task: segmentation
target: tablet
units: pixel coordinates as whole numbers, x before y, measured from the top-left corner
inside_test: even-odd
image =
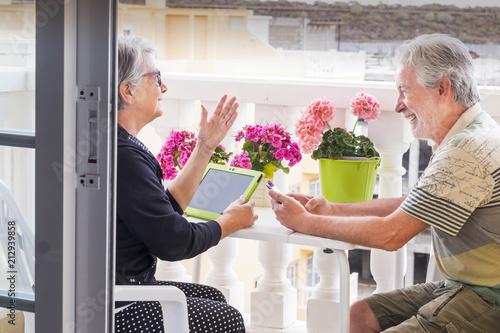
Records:
[[[257,187],[263,176],[262,172],[229,166],[210,163],[207,168],[200,184],[194,196],[185,212],[188,215],[208,220],[213,220],[221,216],[222,212],[234,201],[242,195],[245,197],[245,202],[247,202]]]

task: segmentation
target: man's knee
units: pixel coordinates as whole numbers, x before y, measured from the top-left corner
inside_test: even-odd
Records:
[[[377,320],[373,312],[370,307],[366,301],[362,299],[352,304],[350,310],[350,333],[369,332],[380,332],[381,330]]]

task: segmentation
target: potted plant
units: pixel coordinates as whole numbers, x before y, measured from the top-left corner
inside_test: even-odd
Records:
[[[362,117],[366,122],[376,119],[380,112],[380,105],[376,98],[364,92],[360,92],[350,101],[350,110],[357,118],[353,130],[349,132],[346,128],[333,127],[329,124],[334,118],[336,109],[334,103],[325,98],[312,101],[301,115],[296,124],[295,133],[302,152],[311,153],[311,158],[319,160],[320,180],[322,195],[330,201],[339,202],[365,201],[371,199],[376,178],[376,172],[381,159],[376,154],[373,143],[367,136],[353,134],[358,122]]]
[[[163,171],[163,178],[167,180],[171,180],[175,178],[180,170],[184,167],[196,145],[196,138],[195,133],[187,131],[178,131],[172,130],[166,139],[165,142],[157,156],[157,159]],[[226,149],[222,145],[218,145],[211,156],[210,163],[225,164],[229,159],[233,152],[226,152]]]
[[[270,125],[248,125],[238,132],[235,140],[238,142],[243,140],[242,152],[236,155],[232,158],[231,165],[242,168],[251,169],[263,172],[266,178],[272,179],[276,171],[281,170],[287,175],[291,167],[298,163],[303,158],[297,142],[291,142],[291,136],[281,125],[273,124]],[[264,181],[261,182],[251,198],[255,201],[256,206],[270,207],[271,205],[268,190],[264,185]]]

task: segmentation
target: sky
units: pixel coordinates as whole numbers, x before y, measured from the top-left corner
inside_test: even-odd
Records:
[[[500,7],[500,0],[473,0],[475,1],[467,0],[355,0],[359,3],[363,5],[378,5],[379,3],[390,4],[400,4],[404,6],[410,5],[431,4],[454,5],[458,7],[473,7],[477,6],[484,7],[490,6],[495,7]],[[344,2],[349,3],[351,0],[319,0],[327,3]],[[309,3],[313,3],[318,0],[288,0],[291,1],[299,1]]]

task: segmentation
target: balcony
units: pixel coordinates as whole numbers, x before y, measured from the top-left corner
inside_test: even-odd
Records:
[[[261,235],[243,237],[236,236],[228,238],[219,245],[196,259],[183,263],[161,263],[158,270],[158,279],[193,280],[215,285],[223,290],[230,302],[245,314],[249,332],[340,332],[340,319],[341,293],[347,292],[340,284],[339,277],[345,273],[345,268],[339,268],[334,256],[323,252],[329,245],[309,243],[303,240],[289,241],[293,235],[265,237]],[[340,80],[233,76],[169,73],[163,75],[168,89],[163,99],[165,115],[148,125],[139,136],[154,153],[158,151],[170,129],[193,129],[198,122],[200,103],[205,104],[211,111],[222,94],[238,96],[240,115],[230,134],[223,143],[229,150],[238,150],[232,138],[238,129],[246,124],[269,123],[281,123],[291,131],[301,109],[315,98],[328,97],[338,106],[334,125],[351,128],[355,120],[348,111],[349,100],[359,91],[366,91],[378,98],[383,108],[379,119],[369,123],[364,132],[373,140],[382,160],[379,172],[378,197],[394,197],[402,195],[402,176],[406,170],[402,167],[402,156],[409,148],[413,141],[409,128],[403,118],[392,110],[396,97],[395,84],[387,82],[345,81]],[[20,149],[1,148],[0,159],[3,166],[0,170],[0,178],[9,181],[8,186],[16,191],[19,202],[29,221],[33,222],[31,205],[34,182],[32,171],[11,173],[18,165],[33,165],[33,152],[28,153]],[[370,269],[377,285],[376,291],[386,291],[408,284],[411,279],[404,279],[408,263],[407,248],[391,253],[372,249]],[[305,244],[306,248],[315,253],[313,261],[321,281],[315,288],[293,287],[287,278],[286,271],[295,250],[293,244]],[[33,95],[33,76],[23,68],[14,70],[2,68],[1,72],[8,75],[14,84],[7,84],[3,79],[0,85],[0,99]],[[500,87],[481,87],[482,107],[490,113],[496,121],[500,121],[500,112],[496,106],[500,104]],[[1,124],[13,128],[30,129],[34,113],[26,112],[25,119],[7,119],[0,117]],[[286,188],[299,177],[314,168],[314,162],[308,161],[297,175],[289,176],[279,175],[277,181],[279,188]],[[355,273],[348,278],[350,285],[348,303],[357,299],[357,277]],[[273,224],[273,216],[264,208],[260,208],[261,222]],[[248,272],[247,263],[256,263],[258,270]],[[257,293],[260,300],[260,305],[251,302]],[[350,244],[339,250],[347,255]],[[415,174],[416,170],[410,167],[409,174]]]
[[[269,208],[258,208],[259,218],[258,225],[272,225],[269,233],[259,228],[256,232],[240,233],[224,240],[217,246],[198,258],[184,263],[160,263],[157,275],[158,279],[191,280],[216,286],[223,290],[229,302],[246,314],[248,332],[348,332],[348,326],[341,317],[347,315],[341,309],[346,296],[349,303],[358,299],[357,274],[352,274],[347,279],[351,284],[347,291],[345,284],[340,287],[341,275],[346,279],[345,267],[339,267],[335,257],[323,250],[331,247],[327,240],[305,241],[302,236],[275,229],[280,227]],[[160,148],[163,139],[171,129],[193,129],[197,122],[201,102],[211,111],[223,93],[238,96],[240,115],[230,134],[222,144],[230,150],[235,150],[233,137],[238,129],[246,124],[279,123],[291,131],[301,109],[314,99],[325,97],[330,98],[336,105],[335,126],[351,128],[355,120],[349,113],[348,106],[351,98],[359,91],[366,91],[379,99],[382,109],[379,119],[369,123],[363,134],[368,135],[374,142],[382,160],[379,170],[378,197],[396,197],[402,195],[402,176],[406,171],[402,166],[402,156],[409,148],[413,140],[408,124],[393,108],[397,96],[394,84],[386,82],[342,81],[316,79],[270,78],[243,77],[170,73],[164,76],[168,89],[163,99],[165,115],[151,123],[139,136],[155,153]],[[405,278],[408,263],[413,266],[412,257],[407,255],[409,250],[405,247],[395,252],[388,252],[372,249],[370,269],[377,285],[375,292],[387,291],[413,283],[413,277]],[[311,247],[315,253],[313,263],[319,275],[319,283],[313,288],[294,288],[287,277],[286,270],[292,258],[292,244],[299,244]],[[481,87],[482,107],[492,115],[496,121],[500,121],[500,113],[495,106],[500,102],[500,88]],[[292,176],[279,175],[275,180],[280,188],[288,188]],[[355,246],[351,244],[338,245],[336,252],[348,253]],[[311,171],[311,160],[302,165],[304,174]],[[417,246],[427,253],[431,250],[416,239]],[[253,261],[259,265],[257,272],[247,270]],[[248,275],[261,277],[254,285]],[[410,176],[418,172],[417,168],[410,166]],[[303,320],[297,320],[297,314],[303,310]]]

